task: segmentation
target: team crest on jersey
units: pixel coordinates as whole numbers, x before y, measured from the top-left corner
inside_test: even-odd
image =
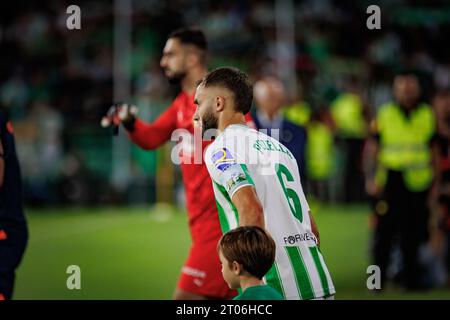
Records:
[[[236,164],[236,161],[227,148],[221,148],[213,153],[212,158],[212,162],[218,170],[224,171],[229,167],[234,164]]]

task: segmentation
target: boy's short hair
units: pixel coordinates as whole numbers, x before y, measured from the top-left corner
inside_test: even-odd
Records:
[[[218,244],[218,249],[229,262],[231,267],[232,262],[235,261],[242,265],[245,271],[258,278],[258,279],[262,279],[272,266],[274,262],[276,246],[274,241],[270,235],[262,228],[255,226],[242,226],[225,233],[220,240]]]

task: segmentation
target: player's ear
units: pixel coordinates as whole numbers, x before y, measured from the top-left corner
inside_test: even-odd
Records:
[[[220,112],[224,110],[225,104],[225,100],[224,98],[220,96],[216,96],[215,103],[215,108],[217,112]]]

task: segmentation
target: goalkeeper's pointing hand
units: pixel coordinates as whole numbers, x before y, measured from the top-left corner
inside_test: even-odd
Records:
[[[133,131],[134,127],[134,123],[139,109],[135,106],[124,103],[117,103],[110,107],[106,115],[102,118],[101,122],[101,126],[105,128],[112,126],[117,130],[117,129],[121,122],[125,128],[129,131]]]

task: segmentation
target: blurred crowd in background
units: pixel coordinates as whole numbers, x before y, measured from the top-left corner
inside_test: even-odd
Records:
[[[139,107],[140,117],[148,121],[155,119],[170,103],[178,89],[168,84],[159,65],[162,50],[168,33],[183,26],[198,26],[209,37],[209,67],[232,65],[249,73],[255,82],[255,106],[251,112],[259,127],[273,128],[276,121],[291,127],[292,136],[283,136],[285,145],[291,143],[299,150],[297,158],[307,194],[324,202],[347,203],[368,201],[364,176],[363,151],[371,130],[371,122],[380,106],[393,99],[393,78],[402,68],[414,68],[419,77],[423,100],[433,106],[439,115],[438,130],[444,136],[450,136],[450,109],[448,93],[450,86],[450,6],[444,1],[378,1],[381,11],[381,30],[367,30],[367,10],[372,1],[334,1],[330,0],[280,1],[247,0],[243,1],[183,1],[133,0],[131,8],[131,58],[128,69],[131,82],[131,102]],[[114,101],[113,82],[115,13],[113,1],[78,1],[81,11],[81,30],[68,30],[66,25],[68,1],[25,2],[19,1],[1,3],[0,18],[1,61],[0,102],[9,112],[14,124],[18,152],[24,177],[25,199],[27,205],[140,203],[147,204],[159,201],[182,202],[179,172],[170,162],[170,146],[156,151],[145,152],[129,143],[130,161],[124,164],[130,171],[125,188],[117,188],[112,181],[112,147],[114,140],[110,131],[99,127],[100,119]],[[286,8],[292,15],[291,42],[287,41],[280,30]],[[288,75],[279,73],[287,69]]]
[[[131,177],[125,190],[118,191],[108,183],[111,172],[111,135],[98,126],[98,121],[113,101],[114,5],[113,1],[81,1],[82,30],[68,30],[66,25],[68,1],[49,1],[45,4],[20,1],[3,5],[0,33],[2,44],[0,102],[9,109],[14,123],[26,189],[26,199],[29,204],[133,202],[151,202],[156,200],[157,170],[168,150],[144,153],[132,146]],[[320,164],[304,160],[304,180],[321,199],[328,201],[361,201],[365,199],[360,160],[362,144],[368,133],[369,121],[379,106],[392,97],[392,80],[397,69],[411,64],[424,72],[427,96],[430,100],[433,89],[450,86],[450,50],[446,36],[450,19],[450,7],[414,5],[414,1],[386,1],[378,3],[382,8],[382,30],[368,30],[366,26],[368,1],[355,2],[322,0],[294,2],[295,82],[281,84],[286,87],[279,102],[285,116],[292,122],[305,127],[311,123],[311,146],[318,145],[322,147],[306,147],[304,159],[321,159]],[[209,40],[210,66],[233,65],[250,73],[255,80],[265,76],[275,76],[284,62],[279,55],[290,46],[285,46],[277,30],[275,3],[271,1],[178,1],[136,1],[132,2],[132,25],[130,73],[132,84],[132,101],[139,106],[141,116],[149,121],[155,118],[170,102],[177,90],[167,84],[159,65],[162,48],[168,34],[175,29],[184,26],[198,26],[206,32]],[[161,182],[169,193],[173,186],[170,182]]]

